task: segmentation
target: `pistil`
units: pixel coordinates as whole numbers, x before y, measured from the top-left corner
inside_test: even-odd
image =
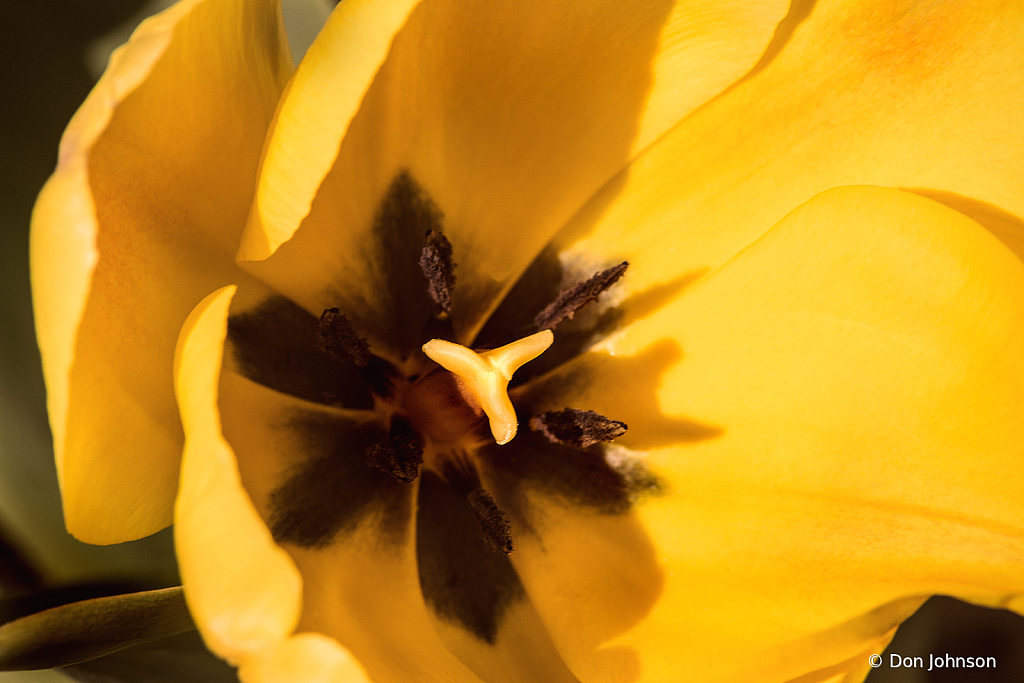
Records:
[[[518,421],[507,390],[508,384],[514,372],[527,362],[537,357],[551,345],[554,339],[551,330],[542,331],[493,350],[476,352],[464,346],[439,339],[429,341],[421,347],[426,355],[458,378],[460,390],[467,402],[483,411],[487,415],[492,433],[497,443],[502,446],[512,440],[518,430]]]

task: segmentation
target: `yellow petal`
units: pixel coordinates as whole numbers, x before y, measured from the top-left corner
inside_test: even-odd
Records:
[[[222,435],[217,404],[223,345],[227,332],[227,313],[235,287],[226,287],[208,296],[194,310],[183,327],[175,358],[175,385],[186,437],[179,491],[175,507],[175,544],[188,606],[209,649],[236,665],[255,655],[273,650],[294,631],[301,609],[302,580],[292,560],[275,542],[242,485],[233,451]]]
[[[264,163],[255,212],[248,225],[242,255],[251,259],[274,257],[248,267],[311,312],[333,306],[365,312],[367,335],[389,328],[385,317],[405,295],[395,292],[397,263],[387,239],[421,240],[425,228],[441,228],[453,244],[457,273],[453,303],[458,342],[468,343],[503,289],[507,289],[558,228],[644,145],[746,72],[762,53],[786,7],[782,2],[749,3],[696,0],[683,2],[601,1],[466,4],[440,0],[419,4],[408,16],[371,86],[365,59],[384,59],[376,53],[346,62],[309,58],[301,64],[277,121]],[[378,31],[398,29],[397,3],[381,3],[380,17],[360,14],[358,21],[380,21],[371,28],[336,12],[309,55],[341,51],[353,30],[368,35],[377,51]],[[436,226],[437,215],[402,222],[408,234],[395,239],[394,214],[424,199],[407,197],[407,205],[381,210],[382,201],[405,172],[444,217]],[[351,87],[369,85],[354,117]],[[399,357],[415,348],[399,348],[394,338],[377,340]],[[413,243],[408,278],[415,285],[417,245]],[[368,270],[367,261],[381,263],[387,254],[393,264]],[[363,13],[356,4],[349,14]]]
[[[645,681],[785,680],[852,660],[911,613],[921,597],[936,593],[997,598],[1019,594],[1024,584],[1019,565],[1024,548],[1024,466],[1024,264],[978,224],[937,203],[900,190],[846,186],[821,193],[689,292],[532,388],[553,407],[587,407],[631,425],[619,443],[648,453],[620,449],[616,454],[656,476],[661,494],[643,496],[634,508],[666,583],[656,603],[644,618],[597,651],[632,653]],[[571,627],[567,618],[580,604],[548,568],[560,562],[522,545],[515,562],[531,597],[569,662],[583,660],[591,619]]]
[[[218,286],[243,279],[232,260],[251,196],[262,140],[291,64],[275,0],[186,0],[142,24],[128,44],[113,55],[110,67],[69,125],[62,142],[58,168],[40,195],[33,217],[31,252],[34,302],[67,526],[76,537],[94,543],[119,542],[147,535],[169,524],[182,440],[171,380],[172,352],[182,322],[199,299]]]
[[[908,1],[883,5],[865,0],[821,0],[794,32],[789,42],[764,68],[676,126],[591,202],[558,239],[563,246],[580,240],[573,249],[597,259],[630,257],[630,287],[644,288],[680,275],[719,266],[816,193],[835,186],[867,184],[918,189],[982,222],[1024,255],[1024,193],[1019,179],[1024,173],[1024,73],[1017,66],[1024,58],[1024,4],[1008,2],[970,4]]]
[[[273,650],[269,655],[252,659],[240,668],[239,675],[242,683],[370,683],[364,671],[354,659],[332,639],[316,633],[304,633],[291,637]]]
[[[359,107],[365,93],[387,55],[394,36],[421,0],[358,0],[339,5],[310,47],[288,88],[289,95],[282,103],[264,155],[254,206],[239,253],[241,259],[264,259],[290,238],[309,210],[313,195],[334,161],[338,147]]]

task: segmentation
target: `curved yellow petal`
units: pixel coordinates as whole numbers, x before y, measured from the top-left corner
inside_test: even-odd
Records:
[[[361,666],[331,638],[315,633],[303,633],[291,637],[273,650],[269,655],[247,661],[239,670],[239,677],[242,683],[371,683]]]
[[[308,212],[315,192],[335,160],[338,147],[358,109],[365,93],[387,55],[395,35],[421,0],[356,0],[338,5],[306,53],[299,69],[288,86],[288,95],[281,104],[264,155],[254,204],[238,255],[245,260],[265,259],[290,238]]]
[[[41,193],[33,215],[31,245],[33,295],[66,521],[71,534],[92,543],[113,543],[148,535],[169,524],[182,440],[171,379],[173,348],[180,326],[194,305],[213,288],[244,278],[232,261],[251,196],[262,140],[291,65],[275,0],[186,0],[141,25],[128,44],[113,54],[108,70],[73,119],[62,140],[59,165]]]
[[[185,322],[175,356],[175,385],[186,437],[178,496],[175,505],[175,544],[188,606],[209,649],[236,666],[261,653],[271,652],[292,633],[300,617],[302,580],[289,554],[276,545],[243,486],[233,452],[222,433],[217,403],[223,347],[227,332],[227,313],[236,288],[232,286],[216,291],[201,302]]]
[[[595,259],[630,258],[630,287],[644,288],[680,275],[719,266],[815,194],[834,186],[867,184],[913,189],[963,211],[997,233],[1024,258],[1024,193],[1019,179],[1024,173],[1024,73],[1016,67],[1024,57],[1024,6],[1011,2],[964,4],[909,1],[883,5],[865,0],[826,0],[818,1],[781,51],[763,68],[669,131],[582,211],[558,240]]]
[[[745,73],[760,57],[787,5],[781,2],[593,0],[552,3],[465,3],[431,0],[413,8],[370,85],[365,56],[345,62],[309,58],[300,65],[274,129],[264,163],[257,202],[248,226],[242,256],[251,259],[273,257],[246,267],[312,312],[333,306],[367,312],[369,330],[386,329],[382,312],[394,309],[386,295],[395,278],[391,270],[366,266],[381,259],[395,233],[394,214],[380,208],[398,179],[410,177],[437,210],[423,227],[441,229],[452,242],[457,270],[453,303],[457,341],[468,343],[498,299],[563,223],[643,146]],[[341,50],[351,31],[360,30],[374,42],[373,60],[385,46],[377,31],[398,29],[396,3],[380,3],[380,27],[361,26],[364,5],[340,5],[310,55]],[[352,86],[368,86],[354,118]],[[419,224],[408,225],[410,242],[423,239]]]
[[[697,286],[530,389],[556,409],[568,405],[589,408],[631,425],[615,456],[655,476],[660,493],[642,495],[634,507],[666,581],[659,598],[645,617],[597,650],[633,653],[644,681],[787,680],[852,659],[911,613],[922,596],[938,593],[974,597],[1019,595],[1024,584],[1019,562],[1024,552],[1024,315],[1024,264],[996,238],[961,214],[915,194],[875,187],[842,187],[819,194]],[[568,661],[579,661],[591,622],[568,624],[577,603],[547,568],[553,560],[523,544],[515,561],[528,591]]]

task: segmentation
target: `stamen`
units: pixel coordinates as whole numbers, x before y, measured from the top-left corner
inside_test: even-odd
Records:
[[[455,281],[454,271],[455,265],[452,258],[452,247],[449,241],[442,233],[429,229],[426,234],[425,243],[419,261],[420,268],[428,281],[428,292],[431,298],[440,309],[443,316],[451,314],[451,294]]]
[[[481,487],[470,492],[467,497],[484,537],[495,550],[507,555],[514,549],[509,521],[489,493]]]
[[[366,451],[366,462],[368,466],[384,471],[399,481],[406,483],[411,482],[418,477],[420,466],[423,461],[423,449],[421,439],[403,418],[396,417],[392,419],[391,434],[385,442],[371,446]]]
[[[628,262],[624,262],[616,266],[597,273],[587,280],[561,292],[556,299],[539,313],[534,320],[535,325],[542,330],[552,329],[564,319],[572,319],[576,311],[595,300],[621,277],[628,267]]]
[[[538,414],[532,417],[529,424],[532,431],[539,431],[551,442],[582,450],[600,442],[610,441],[626,433],[627,425],[620,421],[611,420],[591,410],[579,410],[567,408],[562,411],[550,411]]]
[[[553,333],[549,330],[544,330],[497,349],[477,353],[466,347],[440,339],[434,339],[421,347],[427,356],[454,374],[461,380],[459,387],[465,399],[487,415],[493,436],[499,445],[507,443],[515,436],[518,426],[516,414],[507,392],[507,385],[513,374],[519,367],[538,356],[553,343]]]
[[[370,363],[371,355],[367,341],[356,332],[347,317],[336,308],[329,308],[324,311],[319,320],[317,333],[320,343],[320,348],[327,352],[336,359],[343,362],[351,362],[361,368],[365,368]]]

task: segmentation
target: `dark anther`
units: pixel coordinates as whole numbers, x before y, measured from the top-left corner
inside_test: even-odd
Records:
[[[366,451],[366,459],[367,465],[383,471],[403,483],[413,482],[419,475],[419,470],[423,460],[423,450],[421,438],[403,418],[393,417],[389,438],[385,442],[370,446]]]
[[[317,331],[321,349],[327,352],[337,360],[352,362],[363,369],[369,364],[371,355],[367,341],[358,334],[353,328],[347,317],[336,308],[325,309],[319,320]]]
[[[540,432],[551,442],[579,449],[585,449],[597,443],[615,439],[626,433],[628,427],[625,423],[609,419],[593,411],[566,408],[562,411],[550,411],[538,414],[532,417],[529,424],[531,429]]]
[[[467,497],[483,535],[493,549],[507,555],[514,549],[511,534],[511,528],[507,518],[498,506],[492,496],[481,487],[470,492]]]
[[[414,481],[419,476],[419,468],[423,460],[423,450],[418,439],[414,436],[405,435],[390,438],[383,443],[371,446],[366,450],[366,459],[367,465],[383,471],[399,481],[406,483]]]
[[[628,262],[623,262],[617,266],[601,271],[584,281],[559,293],[558,297],[535,317],[534,322],[539,329],[552,329],[564,319],[572,319],[576,311],[595,300],[621,277],[628,267]]]
[[[444,315],[451,314],[451,294],[455,281],[454,271],[455,265],[452,258],[452,246],[445,236],[436,230],[427,230],[424,246],[419,261],[420,268],[428,281],[428,293]]]

